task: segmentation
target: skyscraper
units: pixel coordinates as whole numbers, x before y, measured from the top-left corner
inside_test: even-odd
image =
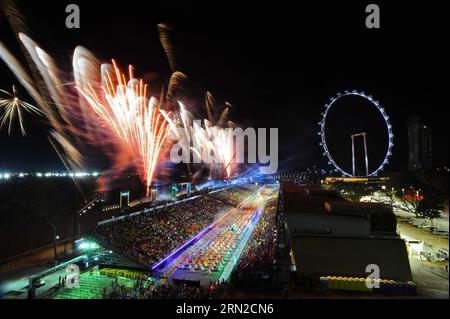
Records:
[[[431,128],[425,125],[421,124],[420,117],[414,117],[407,119],[408,128],[409,150],[409,169],[411,170],[428,169],[432,167],[432,132]]]

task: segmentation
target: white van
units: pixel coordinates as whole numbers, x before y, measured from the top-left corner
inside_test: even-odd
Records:
[[[449,237],[449,232],[444,230],[434,229],[432,231],[433,235],[434,234],[448,239]]]
[[[438,258],[444,258],[442,259],[448,260],[449,258],[449,254],[447,250],[443,249],[438,249],[437,253],[436,254]]]

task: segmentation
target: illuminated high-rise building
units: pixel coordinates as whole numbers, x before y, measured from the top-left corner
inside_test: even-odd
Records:
[[[432,160],[432,131],[430,127],[425,125],[421,124],[420,117],[412,117],[407,120],[408,128],[409,150],[409,169],[412,170],[427,169],[432,168],[433,163]]]

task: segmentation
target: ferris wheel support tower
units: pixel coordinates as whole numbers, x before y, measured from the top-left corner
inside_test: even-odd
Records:
[[[356,137],[362,136],[363,138],[364,144],[365,164],[366,172],[366,176],[369,176],[368,156],[367,149],[367,134],[366,132],[362,132],[362,133],[353,134],[351,135],[352,145],[352,166],[353,176],[356,176],[355,163],[355,148],[354,141]]]

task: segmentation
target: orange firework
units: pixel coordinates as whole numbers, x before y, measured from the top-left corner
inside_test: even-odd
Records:
[[[159,157],[164,143],[168,137],[169,123],[159,109],[159,104],[156,98],[147,96],[147,85],[143,83],[143,80],[134,78],[131,65],[129,69],[129,81],[120,70],[113,59],[113,65],[102,65],[102,96],[99,97],[97,92],[90,84],[85,88],[77,88],[93,110],[108,126],[130,151],[133,156],[140,158],[140,174],[147,186],[147,196],[154,176]]]

